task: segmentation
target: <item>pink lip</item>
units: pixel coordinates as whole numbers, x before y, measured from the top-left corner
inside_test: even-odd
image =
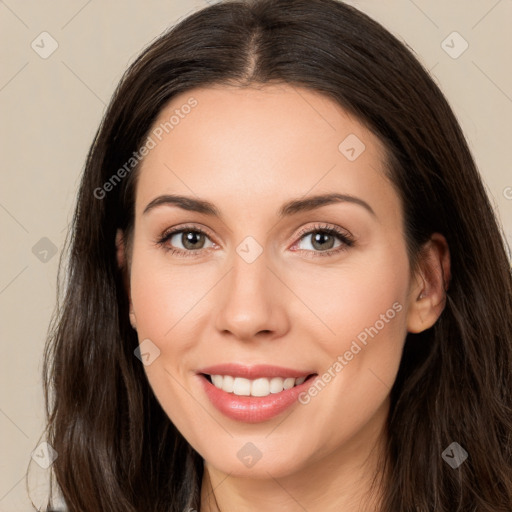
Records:
[[[208,398],[219,411],[231,419],[248,423],[257,423],[269,420],[277,416],[296,403],[299,395],[310,387],[315,378],[307,379],[304,383],[287,390],[264,397],[240,396],[218,389],[202,374],[217,375],[230,375],[234,377],[242,377],[252,379],[263,377],[269,378],[276,377],[305,377],[314,373],[264,365],[260,365],[249,367],[233,364],[224,364],[201,369],[198,374],[204,390]]]
[[[231,363],[226,363],[207,367],[197,370],[197,373],[201,373],[211,375],[229,375],[235,377],[241,377],[253,380],[259,378],[263,377],[267,378],[280,377],[288,378],[289,377],[299,378],[304,376],[305,377],[316,372],[312,371],[306,371],[274,366],[260,364],[260,365],[247,366]]]

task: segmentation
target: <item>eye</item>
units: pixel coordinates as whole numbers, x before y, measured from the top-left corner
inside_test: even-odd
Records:
[[[172,253],[177,253],[186,256],[192,256],[201,250],[209,248],[215,245],[204,231],[196,227],[188,227],[186,226],[177,228],[167,231],[157,240],[157,244],[160,245]],[[205,242],[210,241],[210,245],[205,246]]]
[[[295,250],[296,245],[299,250],[304,251],[313,257],[320,256],[332,256],[353,246],[354,240],[350,234],[336,227],[325,225],[317,225],[312,228],[306,229],[298,233],[299,241],[294,244],[292,250]],[[211,240],[207,233],[196,226],[181,226],[164,232],[162,236],[156,241],[156,244],[163,247],[166,251],[182,256],[195,256],[203,250],[217,246]],[[309,243],[303,243],[309,239]],[[205,246],[209,240],[210,244]]]
[[[347,232],[343,232],[339,228],[323,225],[318,225],[310,229],[302,231],[299,235],[300,239],[294,246],[299,246],[298,248],[314,254],[314,256],[329,256],[334,255],[354,245],[354,241],[351,235]],[[308,238],[311,241],[307,242]]]

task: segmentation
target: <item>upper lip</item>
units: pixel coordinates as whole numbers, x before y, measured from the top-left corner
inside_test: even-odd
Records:
[[[289,377],[297,378],[304,377],[315,373],[314,371],[294,369],[270,365],[259,364],[248,366],[232,363],[225,363],[206,367],[197,370],[197,374],[220,375],[227,375],[235,377],[241,377],[253,380],[258,378]]]

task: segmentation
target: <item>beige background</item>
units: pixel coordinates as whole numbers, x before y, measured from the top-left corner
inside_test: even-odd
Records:
[[[0,196],[0,224],[2,236],[0,275],[1,340],[3,356],[0,360],[0,512],[31,511],[25,488],[25,472],[43,429],[43,410],[41,380],[41,355],[47,328],[55,302],[57,265],[86,153],[114,88],[124,70],[142,48],[169,26],[192,11],[207,5],[205,0],[188,0],[101,2],[97,0],[55,0],[42,2],[0,1],[1,66],[0,73],[0,153],[2,157]],[[351,0],[352,4],[371,15],[408,44],[433,75],[453,107],[467,137],[503,225],[508,242],[512,245],[512,183],[511,160],[512,132],[512,75],[510,58],[512,47],[512,0]],[[441,43],[455,30],[469,43],[468,49],[456,60],[445,52]],[[45,60],[31,47],[32,41],[40,53],[51,49],[49,36],[39,36],[47,31],[58,44],[57,50]],[[447,40],[452,52],[460,50],[464,41],[452,37]],[[36,466],[34,483],[41,486],[47,472]]]

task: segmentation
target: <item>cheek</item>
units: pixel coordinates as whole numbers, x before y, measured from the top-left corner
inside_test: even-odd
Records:
[[[159,352],[152,362],[144,367],[149,383],[162,407],[179,430],[194,438],[193,425],[203,425],[205,421],[204,411],[195,400],[192,400],[188,391],[192,377],[190,371],[194,350],[198,337],[195,328],[194,314],[198,311],[197,305],[205,293],[205,285],[208,281],[207,277],[193,266],[172,268],[165,256],[134,249],[131,271],[131,298],[137,322],[137,332],[140,343],[147,339],[156,346]]]
[[[175,405],[181,401],[185,407],[186,402],[180,394],[181,387],[191,378],[190,369],[194,363],[193,359],[200,334],[196,317],[200,310],[200,302],[205,293],[205,288],[212,279],[207,276],[195,266],[184,266],[178,267],[170,265],[164,253],[160,254],[134,250],[131,271],[131,298],[137,325],[137,333],[140,343],[148,339],[152,342],[149,345],[158,356],[151,364],[145,366],[147,377],[158,399]]]
[[[289,282],[293,282],[294,291],[302,298],[309,308],[322,323],[315,322],[317,332],[322,334],[314,338],[321,347],[331,358],[350,349],[353,341],[357,340],[363,344],[372,339],[380,339],[380,346],[387,345],[392,351],[400,348],[406,333],[406,317],[405,313],[409,287],[408,261],[405,248],[399,245],[382,244],[375,244],[375,249],[362,251],[358,254],[353,253],[335,267],[313,267],[312,270],[288,275]]]
[[[159,254],[152,254],[141,250],[138,254],[135,250],[131,271],[131,298],[137,321],[137,328],[139,335],[157,340],[171,339],[174,333],[179,331],[180,324],[190,325],[195,313],[195,309],[208,289],[213,286],[215,276],[204,266],[189,265],[177,266],[170,265],[165,253]]]
[[[318,422],[313,428],[321,428],[329,430],[333,440],[340,436],[339,426],[344,425],[346,433],[358,431],[384,403],[396,378],[406,334],[406,302],[409,282],[408,273],[408,262],[405,250],[399,250],[381,245],[380,249],[340,266],[333,279],[333,271],[319,272],[300,283],[298,289],[308,297],[308,305],[324,323],[316,330],[323,335],[316,336],[317,348],[321,349],[323,364],[318,383],[303,398],[303,403],[315,409],[315,414],[311,414],[313,423]]]

